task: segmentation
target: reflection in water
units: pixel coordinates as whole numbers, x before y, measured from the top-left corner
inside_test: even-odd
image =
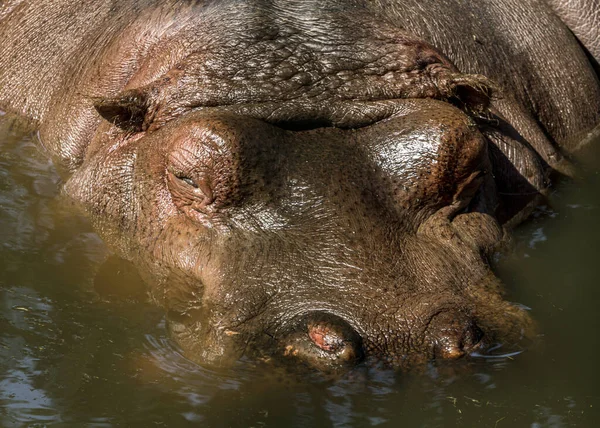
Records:
[[[335,427],[404,425],[429,427],[474,426],[521,426],[538,427],[591,426],[598,417],[600,395],[597,390],[600,313],[596,307],[600,297],[595,270],[600,243],[600,226],[597,221],[600,204],[600,160],[591,164],[588,183],[565,183],[551,197],[550,206],[539,209],[533,219],[517,231],[513,253],[499,257],[498,270],[510,289],[509,299],[527,304],[540,325],[540,345],[520,355],[503,355],[500,347],[493,356],[477,356],[462,364],[434,367],[421,374],[397,374],[380,367],[360,367],[338,379],[325,379],[317,374],[298,374],[257,362],[240,362],[235,369],[224,373],[207,370],[186,360],[168,338],[161,310],[148,305],[135,291],[122,291],[135,280],[129,273],[111,276],[117,265],[87,223],[58,198],[60,179],[49,161],[36,149],[30,137],[16,129],[6,116],[0,120],[0,426],[51,425],[105,427],[122,426],[252,426]]]
[[[34,290],[21,288],[16,288],[9,291],[0,290],[0,311],[2,318],[3,333],[0,340],[0,358],[3,376],[0,380],[0,401],[4,410],[3,416],[9,421],[22,423],[34,421],[40,423],[45,423],[61,421],[51,399],[46,394],[44,390],[36,388],[35,381],[42,373],[32,350],[27,349],[27,343],[26,336],[32,334],[30,330],[35,329],[34,335],[44,335],[44,330],[50,322],[48,313],[52,310],[52,306],[40,299]]]

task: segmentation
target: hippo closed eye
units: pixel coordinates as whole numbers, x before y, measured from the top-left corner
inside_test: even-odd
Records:
[[[502,287],[488,263],[510,228],[526,217],[543,197],[552,175],[573,173],[568,155],[600,120],[600,95],[593,38],[582,38],[587,54],[548,4],[532,1],[435,2],[388,0],[266,1],[114,2],[101,0],[93,3],[67,1],[9,2],[0,7],[0,107],[26,115],[39,126],[40,141],[65,174],[64,194],[82,206],[105,241],[122,257],[134,263],[148,284],[151,300],[164,307],[171,335],[191,360],[210,366],[227,366],[243,356],[304,364],[324,371],[348,368],[366,359],[408,369],[435,360],[456,360],[501,344],[504,349],[523,349],[534,336],[533,321],[523,307],[504,300]],[[63,17],[45,26],[42,38],[39,21],[47,14]]]

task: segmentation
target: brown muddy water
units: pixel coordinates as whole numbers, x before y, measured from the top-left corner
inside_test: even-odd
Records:
[[[280,372],[247,362],[226,373],[210,372],[184,359],[168,338],[161,311],[144,302],[143,295],[134,289],[115,297],[114,292],[133,281],[123,269],[101,281],[93,279],[109,253],[87,223],[57,198],[60,180],[51,163],[36,148],[33,137],[16,129],[6,117],[0,119],[0,427],[84,426],[91,427],[205,426],[210,427],[331,427],[392,426],[425,427],[591,427],[600,425],[600,283],[600,139],[586,157],[587,171],[584,181],[562,183],[553,191],[548,206],[540,208],[532,219],[516,230],[512,252],[498,256],[498,272],[507,285],[509,299],[527,305],[540,326],[539,344],[521,354],[502,358],[476,358],[458,370],[432,368],[422,375],[405,375],[378,368],[360,367],[338,380]]]

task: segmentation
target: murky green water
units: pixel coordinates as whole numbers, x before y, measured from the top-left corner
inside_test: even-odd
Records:
[[[563,183],[552,195],[550,207],[539,210],[531,221],[517,229],[514,252],[501,258],[498,269],[510,291],[509,298],[530,307],[542,333],[538,346],[514,358],[476,361],[466,370],[430,370],[427,374],[407,376],[380,369],[360,368],[337,381],[286,374],[244,363],[228,374],[209,372],[183,359],[168,339],[161,311],[145,303],[137,292],[112,297],[108,280],[94,284],[94,275],[107,256],[107,250],[83,218],[71,213],[57,197],[60,180],[48,160],[36,150],[31,138],[14,129],[6,118],[0,118],[0,427],[41,426],[170,426],[247,427],[313,426],[530,427],[597,426],[600,422],[600,375],[598,367],[600,348],[600,191],[600,147],[588,156],[589,174],[584,183]],[[117,288],[131,282],[125,270],[109,279]]]

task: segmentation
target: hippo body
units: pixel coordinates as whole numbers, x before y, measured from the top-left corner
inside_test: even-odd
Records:
[[[40,142],[65,175],[64,193],[85,208],[98,232],[118,255],[134,263],[148,282],[152,300],[165,307],[171,333],[189,358],[202,364],[224,366],[244,356],[277,357],[326,369],[350,366],[367,356],[405,369],[435,359],[454,359],[495,346],[518,347],[532,334],[532,322],[525,310],[502,299],[502,287],[487,263],[509,228],[524,218],[541,199],[553,173],[570,174],[573,169],[567,158],[600,121],[600,86],[597,74],[599,39],[585,28],[598,28],[598,16],[560,8],[569,2],[526,0],[465,1],[379,0],[118,1],[6,0],[0,4],[0,108],[28,117],[39,129]],[[580,42],[558,16],[563,15]],[[592,9],[598,3],[579,1]]]

